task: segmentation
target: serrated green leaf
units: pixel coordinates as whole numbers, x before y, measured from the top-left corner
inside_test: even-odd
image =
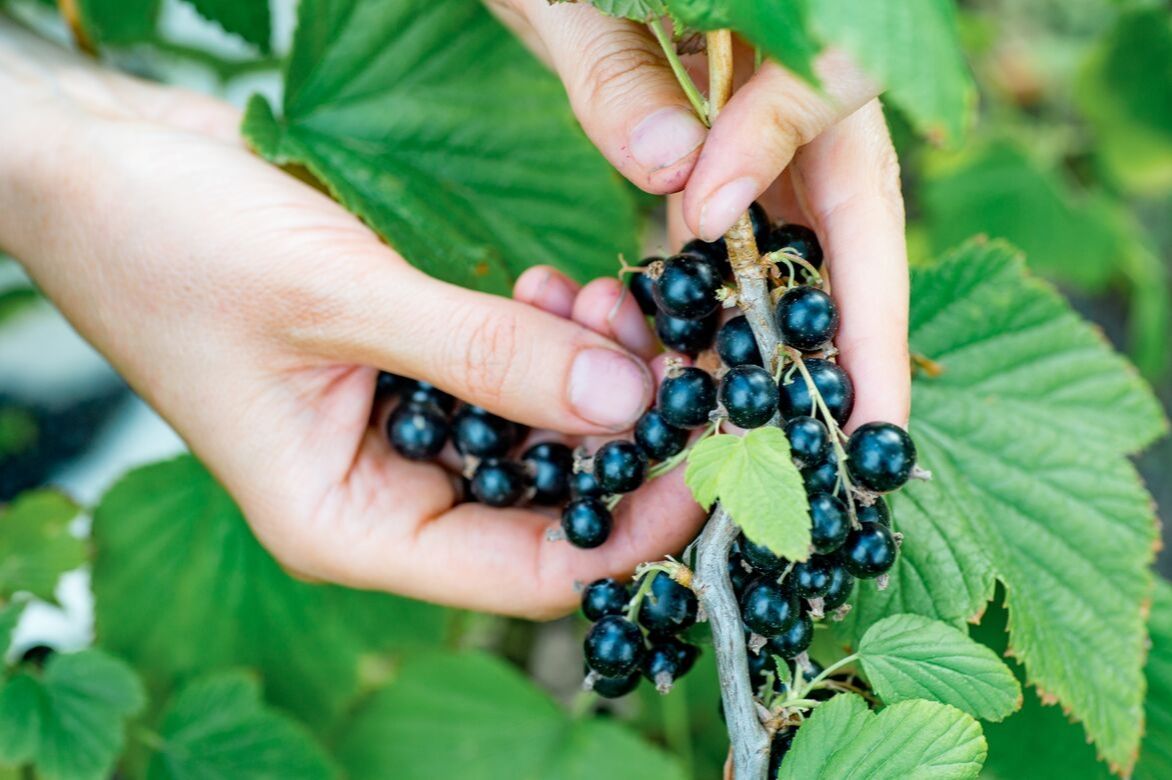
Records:
[[[328,724],[360,689],[359,662],[367,654],[435,643],[443,633],[446,612],[439,608],[393,596],[301,582],[288,576],[259,544],[229,496],[194,458],[183,457],[130,472],[104,496],[94,515],[96,628],[103,645],[135,663],[153,686],[162,689],[202,672],[248,666],[260,672],[268,698],[314,725]]]
[[[909,700],[889,706],[876,715],[868,710],[864,701],[853,693],[838,696],[818,708],[798,732],[790,751],[784,760],[778,778],[782,780],[958,780],[977,777],[986,756],[987,748],[980,726],[972,717],[950,706],[923,700]]]
[[[272,34],[270,9],[268,0],[186,0],[205,18],[217,24],[227,32],[237,35],[264,53],[270,52]]]
[[[140,711],[145,702],[141,685],[134,673],[126,664],[99,651],[88,650],[72,654],[50,656],[40,677],[26,672],[16,674],[0,691],[0,763],[31,763],[43,780],[103,780],[108,777],[124,743],[126,719]]]
[[[326,754],[300,724],[262,704],[260,687],[255,678],[243,672],[233,671],[206,676],[187,685],[166,708],[159,731],[160,742],[151,760],[147,780],[254,780],[278,778],[284,780],[328,780],[336,775]]]
[[[816,81],[813,69],[813,58],[821,48],[808,29],[806,0],[775,0],[765,3],[754,0],[664,0],[673,15],[690,27],[708,31],[730,27],[771,57],[811,82]]]
[[[667,15],[668,10],[663,0],[589,0],[589,4],[605,15],[620,18],[624,18],[640,22],[644,22]],[[566,2],[575,2],[579,0],[550,0],[555,3]]]
[[[912,699],[928,699],[953,706],[983,720],[1000,721],[1021,707],[1022,699],[1021,689],[1011,670],[991,651],[952,626],[917,615],[894,615],[873,625],[860,640],[858,651],[861,664],[874,691],[887,704]]]
[[[124,45],[150,39],[154,34],[162,0],[77,0],[81,23],[86,33],[94,43],[109,45]]]
[[[46,601],[54,601],[54,590],[59,577],[67,571],[80,567],[85,561],[85,547],[83,542],[71,533],[69,525],[79,513],[78,506],[63,495],[49,489],[24,493],[0,515],[0,597],[7,597],[18,591],[26,591]]]
[[[710,437],[698,443],[689,455],[685,480],[698,502],[708,508],[717,498],[748,538],[791,560],[806,560],[811,542],[808,503],[800,474],[791,458],[788,440],[779,428],[763,427],[749,431],[743,436],[721,435]]]
[[[342,731],[336,754],[351,780],[424,780],[457,776],[465,780],[494,780],[498,778],[573,780],[602,777],[635,780],[652,777],[667,780],[682,780],[683,773],[672,758],[644,743],[616,722],[570,718],[512,667],[484,654],[436,654],[407,663],[393,682],[360,707]]]
[[[345,206],[365,220],[411,263],[440,279],[492,292],[509,293],[512,279],[530,265],[549,262],[581,280],[614,273],[619,252],[635,257],[637,220],[633,198],[612,169],[585,138],[571,114],[562,88],[476,0],[328,3],[323,0],[304,0],[286,75],[283,115],[279,120],[260,97],[250,102],[242,132],[258,151],[275,162],[305,165]]]

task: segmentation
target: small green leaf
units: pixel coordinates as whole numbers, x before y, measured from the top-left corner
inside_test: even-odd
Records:
[[[800,474],[791,458],[788,440],[779,428],[763,427],[747,432],[744,436],[718,435],[699,442],[689,455],[685,481],[698,501],[707,508],[718,499],[748,538],[791,560],[804,560],[808,557],[811,539],[808,503]]]
[[[929,699],[954,706],[978,718],[991,721],[1003,720],[1020,707],[1022,702],[1021,688],[1011,670],[991,651],[952,626],[916,615],[907,614],[889,617],[873,625],[860,640],[858,651],[863,669],[875,692],[887,704],[910,699]]]
[[[300,724],[262,704],[259,683],[244,672],[229,671],[200,678],[185,687],[166,708],[159,731],[162,742],[152,757],[147,780],[263,780],[270,777],[288,780],[328,780],[336,775],[326,754]]]
[[[10,596],[17,591],[26,591],[46,601],[54,601],[54,591],[57,581],[63,573],[79,567],[85,562],[85,544],[70,532],[70,523],[79,513],[78,507],[64,495],[50,490],[40,490],[25,493],[0,514],[0,597]]]
[[[751,42],[766,54],[808,80],[814,83],[813,59],[821,47],[808,30],[806,1],[802,0],[772,0],[766,3],[755,0],[665,0],[667,6],[675,16],[691,27],[707,31],[731,28]]]
[[[970,716],[953,707],[924,700],[904,701],[887,707],[877,714],[870,712],[862,698],[854,694],[841,694],[818,708],[797,734],[778,775],[780,780],[842,780],[849,778],[872,780],[964,780],[978,776],[987,753],[987,747],[979,724]]]
[[[186,0],[205,18],[217,24],[227,32],[237,35],[264,53],[271,51],[271,14],[268,0]]]

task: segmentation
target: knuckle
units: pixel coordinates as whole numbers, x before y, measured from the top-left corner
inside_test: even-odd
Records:
[[[464,386],[466,392],[483,403],[493,404],[500,401],[516,372],[522,369],[518,348],[520,340],[520,324],[513,313],[495,311],[468,314],[462,327],[453,328],[453,336],[459,340],[449,352],[455,357],[451,365],[459,371],[454,383]]]

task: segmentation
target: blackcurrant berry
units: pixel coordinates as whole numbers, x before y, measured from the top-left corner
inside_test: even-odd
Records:
[[[512,506],[518,503],[526,493],[528,480],[525,469],[520,463],[510,460],[493,458],[482,461],[476,469],[471,480],[471,491],[478,501],[488,506],[500,508]]]
[[[737,316],[727,321],[718,331],[716,337],[716,349],[723,362],[730,367],[745,365],[763,366],[762,358],[748,319],[744,316]]]
[[[596,621],[607,615],[621,615],[625,613],[631,593],[626,585],[613,578],[602,578],[591,583],[583,590],[581,604],[583,614],[592,621]]]
[[[742,621],[754,633],[767,637],[772,637],[788,627],[796,618],[799,612],[799,608],[792,594],[771,580],[758,580],[747,588],[741,602]]]
[[[673,317],[661,311],[655,314],[655,324],[656,332],[663,345],[667,348],[692,357],[711,346],[719,319],[718,313],[700,319],[692,320]]]
[[[838,462],[832,457],[812,467],[806,467],[801,469],[804,487],[808,495],[819,493],[834,493],[838,484]]]
[[[820,268],[823,260],[823,253],[815,233],[810,228],[795,224],[786,224],[774,228],[771,232],[761,251],[762,254],[782,250],[788,250],[807,261],[815,268]]]
[[[891,531],[885,526],[875,523],[868,523],[850,532],[839,553],[840,560],[848,572],[858,578],[867,579],[874,578],[889,571],[897,557],[897,548]]]
[[[534,494],[531,502],[539,505],[556,506],[566,501],[570,494],[570,482],[573,466],[573,451],[567,446],[557,442],[542,442],[531,446],[522,454],[522,461],[531,471]]]
[[[820,464],[827,459],[832,449],[829,431],[823,422],[812,417],[802,415],[787,420],[783,428],[790,444],[792,456],[802,467]]]
[[[672,316],[692,320],[703,318],[715,312],[720,304],[716,294],[722,285],[722,279],[718,269],[710,261],[695,254],[679,254],[666,259],[663,264],[661,274],[654,282],[653,289],[654,298],[660,310]]]
[[[677,634],[695,624],[698,610],[698,603],[694,593],[688,588],[675,582],[666,572],[658,571],[653,576],[650,588],[643,599],[638,614],[638,622],[654,636],[668,636]]]
[[[840,424],[844,424],[849,417],[854,405],[854,391],[852,383],[844,370],[832,362],[817,358],[808,358],[803,361],[816,387],[821,395],[834,419]],[[785,419],[800,415],[813,416],[819,413],[816,408],[805,379],[799,371],[794,371],[789,382],[781,384],[780,409]]]
[[[664,378],[658,391],[657,406],[659,412],[667,423],[680,428],[693,428],[701,426],[708,422],[710,413],[716,405],[716,385],[711,376],[702,369],[694,367],[681,368],[675,375]]]
[[[759,366],[743,365],[732,368],[722,377],[719,392],[719,402],[724,405],[730,421],[739,427],[749,429],[759,427],[767,423],[777,413],[779,394],[777,385],[768,371]]]
[[[757,691],[765,684],[765,675],[769,672],[774,670],[772,659],[767,650],[763,648],[759,652],[755,653],[748,648],[746,653],[748,662],[750,681],[755,692]]]
[[[886,502],[882,497],[878,497],[871,505],[867,506],[859,502],[855,502],[856,516],[860,524],[875,522],[890,527],[891,523],[890,516],[890,511]]]
[[[641,665],[643,675],[658,687],[662,684],[666,686],[681,678],[692,668],[699,653],[698,647],[674,638],[660,638],[653,641],[644,656]]]
[[[837,559],[830,571],[830,584],[823,598],[823,608],[828,611],[839,608],[846,603],[852,592],[855,582],[855,577],[849,573]]]
[[[769,651],[785,659],[792,659],[808,649],[813,640],[814,632],[813,622],[809,614],[802,612],[780,632],[771,637],[768,645]]]
[[[604,677],[599,677],[594,680],[592,690],[600,696],[609,699],[616,699],[626,695],[637,688],[642,678],[641,673],[637,670],[625,676],[616,678]]]
[[[611,513],[599,498],[578,498],[567,504],[563,509],[561,517],[561,526],[566,539],[575,546],[581,548],[594,548],[604,543],[608,537],[613,523]]]
[[[615,440],[606,443],[597,451],[593,459],[593,470],[600,485],[605,492],[611,494],[628,493],[638,488],[645,479],[647,463],[645,456],[635,443],[625,440]]]
[[[839,498],[826,493],[818,493],[809,497],[809,505],[811,521],[811,541],[816,552],[824,554],[831,553],[842,545],[850,529],[850,520],[847,508]]]
[[[666,422],[658,410],[652,409],[644,413],[637,422],[634,431],[634,438],[639,447],[648,459],[656,461],[666,460],[683,451],[687,443],[688,433],[685,429],[679,428]]]
[[[436,405],[428,403],[408,402],[397,407],[391,415],[387,423],[387,435],[392,446],[400,455],[413,460],[430,460],[437,456],[442,449],[448,436],[449,424],[445,415]]]
[[[808,286],[798,286],[787,291],[778,302],[775,312],[776,321],[783,342],[787,345],[806,352],[818,350],[834,338],[839,324],[838,309],[828,294],[817,288]]]
[[[720,273],[722,278],[730,279],[733,275],[726,244],[723,238],[713,242],[706,242],[699,239],[693,239],[685,244],[679,254],[694,254],[708,259]]]
[[[728,561],[728,573],[734,594],[739,599],[745,589],[751,580],[750,574],[745,568],[744,559],[740,553],[735,551],[730,553]]]
[[[645,315],[654,315],[657,309],[652,290],[654,285],[654,280],[646,273],[629,273],[627,284],[632,295]],[[639,263],[639,267],[644,268],[655,262],[663,259],[659,257],[648,257]]]
[[[455,407],[456,401],[454,397],[431,384],[423,381],[412,381],[400,391],[405,402],[428,403],[433,404],[444,412],[450,414]]]
[[[389,398],[396,395],[402,390],[410,384],[410,380],[388,372],[383,371],[379,371],[376,380],[375,395],[376,399],[382,399]]]
[[[874,492],[888,492],[902,487],[908,480],[916,460],[916,450],[912,440],[905,430],[891,423],[871,422],[860,426],[852,434],[847,444],[847,464],[850,475],[859,486]]]
[[[582,471],[571,474],[570,479],[571,494],[573,498],[599,498],[606,495],[593,473]]]
[[[799,598],[808,599],[824,597],[831,584],[831,575],[832,561],[823,556],[813,555],[806,561],[796,563],[793,568],[787,576],[786,583]]]
[[[769,761],[768,778],[778,778],[782,762],[792,745],[795,734],[795,727],[787,727],[778,730],[774,735],[771,741]]]
[[[766,575],[775,575],[781,572],[788,562],[783,558],[778,556],[767,547],[756,543],[742,535],[739,540],[740,549],[744,558],[756,572]]]
[[[644,652],[643,635],[639,628],[632,622],[621,616],[609,615],[602,618],[591,627],[584,641],[584,656],[589,667],[604,677],[622,677],[636,670]]]
[[[772,227],[765,209],[759,202],[755,201],[749,205],[748,211],[755,241],[758,247],[759,253],[761,247],[767,242],[772,231]]]
[[[482,458],[495,458],[504,457],[515,443],[516,427],[512,422],[476,406],[464,405],[452,419],[452,439],[457,451],[462,454]]]

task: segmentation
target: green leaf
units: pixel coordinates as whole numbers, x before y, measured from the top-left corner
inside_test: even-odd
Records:
[[[1022,700],[1021,689],[1011,670],[991,651],[952,626],[917,615],[906,614],[889,617],[873,625],[860,640],[858,651],[861,664],[873,689],[886,704],[912,699],[929,699],[953,706],[983,720],[1000,721],[1021,707]]]
[[[4,658],[11,647],[13,634],[27,605],[26,601],[21,600],[10,602],[0,607],[0,659]]]
[[[227,32],[237,35],[264,53],[270,52],[272,35],[270,10],[268,0],[186,0],[205,18],[217,24]]]
[[[512,279],[531,264],[551,263],[581,280],[615,272],[619,252],[635,257],[637,221],[633,198],[614,171],[580,132],[560,86],[476,0],[328,3],[323,0],[304,0],[286,76],[283,115],[279,120],[259,96],[250,102],[242,131],[253,146],[273,162],[303,164],[348,208],[366,221],[411,263],[440,279],[492,292],[509,293]]]
[[[79,653],[51,655],[40,677],[24,671],[10,679],[0,691],[0,764],[32,763],[43,780],[102,780],[109,776],[124,743],[126,719],[140,711],[145,702],[141,685],[134,673],[126,664],[99,651],[88,650]]]
[[[53,602],[56,583],[63,573],[79,567],[85,562],[85,547],[83,542],[72,534],[69,527],[71,522],[79,513],[78,507],[64,495],[50,490],[38,490],[23,494],[0,515],[0,598],[25,590],[45,601]]]
[[[624,18],[640,22],[644,22],[667,15],[668,10],[663,0],[589,0],[589,4],[605,15],[620,18]],[[578,0],[551,0],[551,3],[576,2]]]
[[[439,641],[447,614],[439,608],[392,596],[300,582],[288,576],[258,543],[231,498],[193,457],[183,457],[130,472],[104,496],[94,515],[94,537],[97,549],[93,573],[97,631],[104,645],[133,662],[154,686],[162,688],[205,671],[250,666],[261,672],[269,699],[315,725],[328,724],[360,689],[359,664],[366,655]]]
[[[350,780],[394,778],[398,780],[429,780],[442,777],[459,777],[463,780],[492,780],[505,777],[532,780],[587,780],[591,778],[683,780],[683,773],[672,758],[644,743],[615,721],[571,718],[513,668],[495,658],[480,654],[434,654],[408,662],[392,683],[374,695],[354,713],[353,720],[342,729],[336,754]]]
[[[897,526],[905,533],[903,551],[892,577],[895,583],[967,569],[990,572],[1007,587],[1013,654],[1026,665],[1029,680],[1080,718],[1105,757],[1126,770],[1131,764],[1141,735],[1142,661],[1146,639],[1142,611],[1152,581],[1147,569],[1157,539],[1151,503],[1125,453],[1142,448],[1167,428],[1157,402],[1135,373],[1050,287],[1025,273],[1020,257],[1002,244],[971,243],[935,267],[913,273],[911,343],[913,352],[937,362],[938,376],[918,376],[914,382],[912,431],[922,464],[936,473],[935,483],[910,485],[896,507]],[[979,615],[989,594],[987,581],[953,577],[921,582],[913,605],[930,617],[953,622]],[[864,582],[857,590],[860,610],[870,618],[908,608],[903,598]],[[966,598],[927,599],[923,595],[951,590]],[[1103,658],[1111,658],[1111,675],[1085,673],[1101,667]],[[867,625],[854,622],[855,635]]]
[[[765,3],[754,0],[666,0],[666,5],[675,16],[691,27],[708,31],[726,28],[731,28],[790,70],[814,83],[813,59],[821,47],[810,33],[807,18],[807,0],[771,0]]]
[[[81,23],[86,33],[96,44],[121,45],[139,42],[153,37],[161,4],[161,0],[77,0]]]
[[[910,700],[891,705],[877,714],[870,712],[862,698],[852,693],[838,696],[816,709],[806,724],[800,729],[778,775],[780,780],[843,780],[850,778],[873,780],[960,780],[977,777],[986,756],[987,747],[979,724],[968,715],[952,707],[924,700]]]
[[[239,671],[229,671],[201,678],[185,687],[166,708],[159,731],[161,742],[152,758],[147,780],[242,780],[274,778],[285,780],[328,780],[336,775],[327,755],[300,724],[263,705],[259,683],[252,677]]]
[[[697,501],[707,508],[718,499],[748,538],[791,560],[806,560],[811,542],[808,504],[800,474],[791,458],[788,441],[781,429],[763,426],[740,437],[726,434],[709,437],[697,443],[689,455],[684,479]]]

